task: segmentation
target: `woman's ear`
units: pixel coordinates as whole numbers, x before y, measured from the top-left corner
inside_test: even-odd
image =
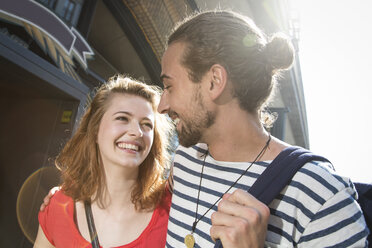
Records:
[[[210,77],[209,90],[209,94],[212,100],[215,100],[220,97],[222,93],[223,93],[227,86],[227,73],[225,69],[222,65],[218,64],[214,64],[210,69]]]

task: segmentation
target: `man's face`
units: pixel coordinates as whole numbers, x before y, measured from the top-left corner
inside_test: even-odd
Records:
[[[169,116],[175,124],[180,144],[186,147],[188,147],[202,141],[204,131],[214,123],[214,114],[208,111],[204,103],[203,89],[202,85],[203,81],[196,83],[191,81],[188,75],[187,69],[181,64],[181,59],[186,45],[180,41],[175,43],[171,44],[165,52],[162,61],[162,71],[161,78],[164,85],[164,89],[158,109],[159,113],[168,113]]]

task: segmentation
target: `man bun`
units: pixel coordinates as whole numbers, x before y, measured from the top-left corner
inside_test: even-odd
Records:
[[[294,50],[293,46],[290,41],[285,35],[280,33],[275,33],[270,39],[266,45],[263,50],[267,65],[269,70],[271,70],[273,75],[274,73],[280,70],[285,70],[290,68],[293,63],[294,59]]]

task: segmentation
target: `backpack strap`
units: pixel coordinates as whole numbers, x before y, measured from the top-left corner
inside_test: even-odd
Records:
[[[291,146],[284,149],[272,162],[268,167],[260,176],[248,191],[252,195],[265,204],[268,205],[278,196],[282,189],[288,185],[293,177],[300,168],[305,164],[310,161],[316,160],[319,161],[330,162],[326,158],[316,155],[305,149],[300,147],[295,146]]]
[[[357,182],[354,185],[358,194],[358,200],[357,200],[363,212],[364,217],[367,225],[370,230],[370,233],[368,237],[369,246],[367,247],[372,247],[372,196],[372,184]]]
[[[248,191],[252,195],[265,204],[269,205],[290,182],[295,174],[302,166],[308,162],[314,160],[319,161],[330,162],[326,158],[316,155],[305,149],[297,146],[291,146],[286,148],[276,157],[259,177],[256,181]],[[220,240],[217,240],[214,248],[223,248],[222,244]]]

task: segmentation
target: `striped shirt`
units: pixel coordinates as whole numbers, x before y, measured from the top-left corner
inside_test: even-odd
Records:
[[[296,173],[291,182],[277,197],[269,206],[271,212],[265,244],[265,247],[367,247],[366,239],[369,232],[360,208],[356,200],[357,195],[353,185],[349,179],[336,175],[330,164],[315,161],[306,164]],[[179,146],[175,155],[173,171],[174,175],[174,191],[168,224],[167,247],[173,247],[177,248],[184,247],[184,237],[191,232],[192,226],[195,219],[195,213],[202,166],[207,147],[203,144],[189,148]],[[205,164],[201,186],[197,218],[200,218],[245,170],[252,163],[246,162],[225,162],[217,161],[208,155],[205,160]],[[196,248],[203,248],[214,247],[214,243],[210,236],[211,214],[217,210],[217,204],[198,222],[194,235]],[[236,189],[248,190],[272,161],[255,162],[247,172],[229,192],[231,193]]]

